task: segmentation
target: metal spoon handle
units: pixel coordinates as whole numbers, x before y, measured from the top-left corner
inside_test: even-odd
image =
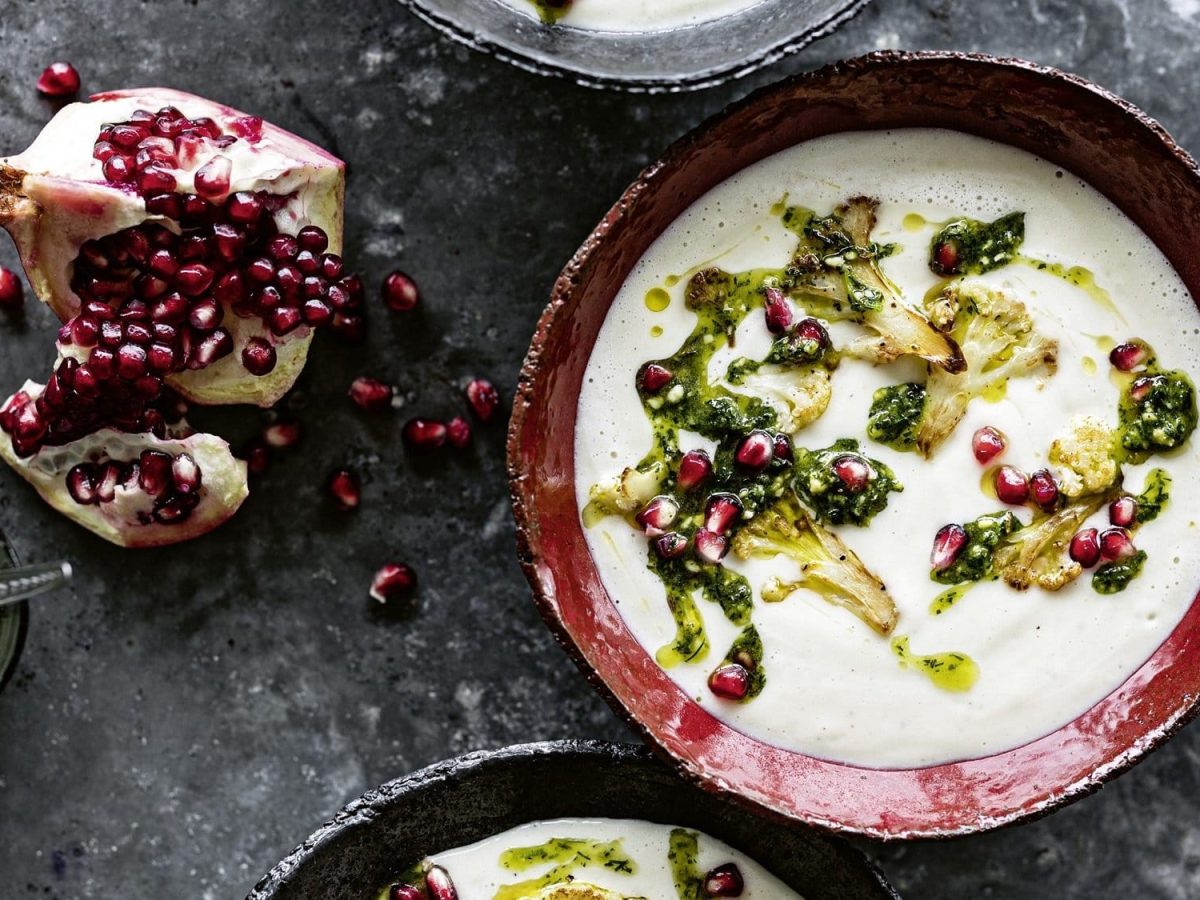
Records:
[[[70,564],[64,561],[26,566],[13,569],[0,570],[0,606],[15,603],[55,589],[63,585],[70,579],[72,572]]]

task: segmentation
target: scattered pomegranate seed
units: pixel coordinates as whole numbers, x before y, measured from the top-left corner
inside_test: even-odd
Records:
[[[682,490],[689,491],[697,487],[712,475],[713,467],[712,460],[706,451],[699,449],[686,452],[682,457],[679,466],[677,476],[677,483]]]
[[[1144,401],[1151,391],[1154,385],[1154,379],[1151,377],[1141,377],[1134,381],[1130,387],[1129,392],[1131,399],[1138,403]]]
[[[36,84],[37,90],[45,96],[55,98],[63,98],[75,96],[80,89],[81,81],[78,71],[68,62],[61,61],[52,63],[44,69]]]
[[[957,246],[953,242],[947,241],[937,245],[934,252],[935,260],[939,269],[946,274],[951,274],[956,272],[959,264],[959,251]]]
[[[1032,498],[1043,510],[1050,510],[1055,506],[1059,498],[1059,487],[1052,473],[1046,469],[1039,469],[1029,476],[1029,491]]]
[[[409,884],[395,884],[391,886],[389,893],[389,900],[427,900],[419,888]]]
[[[382,297],[387,306],[393,310],[401,312],[411,311],[418,304],[420,297],[419,290],[414,280],[404,273],[398,270],[388,275],[385,279],[382,288]]]
[[[637,522],[646,532],[649,537],[656,537],[662,535],[676,519],[678,512],[678,505],[670,496],[660,495],[652,499],[647,504],[635,517]]]
[[[930,564],[933,570],[937,572],[944,571],[955,563],[966,545],[968,537],[964,528],[958,524],[949,524],[942,527],[935,536],[930,557]]]
[[[458,894],[452,880],[446,870],[440,866],[433,864],[426,873],[426,886],[429,892],[431,900],[458,900]]]
[[[1132,556],[1137,552],[1129,533],[1125,528],[1113,527],[1106,530],[1099,535],[1100,554],[1103,558],[1110,561],[1116,561],[1126,559]]]
[[[644,365],[638,374],[637,381],[642,391],[653,394],[658,392],[673,379],[673,374],[670,370],[660,364],[651,362]]]
[[[262,376],[268,374],[275,368],[277,361],[276,351],[269,341],[260,337],[255,337],[248,340],[242,352],[242,362],[247,371],[256,376]]]
[[[701,560],[714,565],[720,563],[727,554],[729,547],[729,542],[725,535],[705,530],[699,530],[694,537],[694,546],[696,554]]]
[[[1000,431],[991,426],[984,426],[976,431],[972,438],[972,450],[977,461],[981,464],[986,464],[1001,454],[1006,449],[1006,439]]]
[[[854,494],[862,492],[868,486],[872,473],[871,467],[861,456],[846,454],[835,459],[832,464],[832,470],[848,492]]]
[[[703,892],[706,897],[740,897],[744,889],[744,880],[739,868],[735,863],[728,863],[710,871],[705,877],[703,885]]]
[[[392,386],[370,377],[363,376],[354,380],[349,388],[348,395],[357,406],[364,410],[376,412],[391,409],[394,391]]]
[[[246,462],[249,472],[256,475],[264,473],[269,466],[271,453],[270,448],[263,440],[251,440],[243,449],[241,456]]]
[[[347,469],[340,469],[333,472],[330,477],[327,486],[328,491],[337,506],[344,511],[349,511],[355,509],[359,506],[361,498],[361,481],[357,474]]]
[[[302,436],[302,427],[298,421],[277,421],[263,430],[263,439],[267,445],[275,449],[285,449],[293,446],[299,442]]]
[[[1112,525],[1128,529],[1134,524],[1137,515],[1138,505],[1134,497],[1127,495],[1114,500],[1109,507],[1109,518]]]
[[[1091,568],[1099,561],[1101,554],[1099,536],[1096,528],[1085,528],[1076,533],[1072,538],[1069,547],[1070,558],[1085,568]]]
[[[407,421],[403,427],[402,436],[406,444],[413,448],[423,450],[430,450],[437,449],[445,445],[448,437],[447,426],[439,421],[421,418],[415,418]]]
[[[13,311],[19,309],[23,306],[24,298],[23,286],[18,276],[12,271],[0,265],[0,309],[7,311]]]
[[[781,432],[775,435],[773,451],[774,458],[786,462],[791,462],[794,457],[794,451],[792,442],[790,438],[787,434]]]
[[[767,328],[771,332],[775,334],[781,334],[785,332],[792,326],[793,314],[789,304],[783,292],[776,288],[768,288],[765,293],[764,310]]]
[[[743,666],[735,662],[721,666],[712,672],[708,680],[708,685],[711,692],[719,698],[730,700],[741,700],[745,698],[749,690],[750,682],[750,672]]]
[[[1147,348],[1139,342],[1131,341],[1115,346],[1109,354],[1110,363],[1121,372],[1131,372],[1145,363],[1149,355]]]
[[[491,419],[500,403],[500,396],[498,391],[488,380],[481,378],[474,378],[468,384],[465,391],[469,403],[475,416],[481,421],[486,423]]]
[[[380,568],[374,577],[368,594],[378,602],[385,604],[410,596],[415,590],[417,586],[417,577],[415,572],[408,566],[404,564],[393,564],[389,563]]]
[[[685,553],[688,547],[688,538],[676,532],[668,532],[654,539],[654,550],[660,558],[667,559],[677,558]]]
[[[1014,505],[1024,504],[1029,498],[1029,481],[1024,473],[1012,466],[1005,465],[998,469],[994,477],[994,485],[998,499],[1007,504]]]
[[[739,442],[735,452],[735,459],[738,465],[750,471],[760,471],[768,466],[773,459],[774,449],[774,437],[764,430],[755,429]]]
[[[795,332],[802,340],[816,343],[823,350],[829,347],[830,341],[828,332],[817,318],[806,317],[797,324]]]
[[[735,494],[722,492],[711,495],[707,500],[705,512],[704,529],[715,534],[722,534],[730,528],[743,512],[743,505],[739,497]]]
[[[462,449],[468,446],[471,440],[471,427],[467,420],[460,416],[456,416],[449,420],[446,425],[447,439],[452,446]]]

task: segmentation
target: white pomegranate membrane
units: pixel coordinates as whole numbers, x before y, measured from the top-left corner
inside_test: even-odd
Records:
[[[427,862],[439,866],[449,875],[461,900],[516,899],[511,886],[542,877],[576,855],[568,852],[561,859],[518,870],[504,862],[515,848],[534,848],[556,839],[570,839],[602,845],[619,842],[611,854],[632,863],[633,872],[624,872],[619,865],[582,865],[565,872],[547,884],[566,884],[569,876],[576,882],[614,892],[617,897],[647,897],[662,900],[679,897],[668,858],[673,827],[634,819],[567,819],[530,822],[475,843],[432,855]],[[697,851],[695,870],[702,876],[732,864],[745,885],[739,896],[745,900],[783,900],[800,896],[750,858],[706,834],[688,830],[695,836]],[[377,900],[389,900],[390,886],[379,893]],[[538,896],[542,887],[520,897]]]
[[[609,32],[631,32],[660,31],[690,26],[728,16],[756,6],[762,0],[575,0],[558,21],[558,25],[587,30]],[[537,8],[532,0],[497,0],[527,15],[537,18]]]
[[[1025,256],[1082,268],[1078,285],[1032,266],[1012,264],[972,279],[1024,301],[1038,331],[1058,341],[1058,371],[1050,378],[1014,378],[1002,400],[972,400],[965,417],[931,460],[874,443],[865,435],[872,395],[881,386],[924,379],[924,368],[910,359],[882,366],[844,358],[833,375],[831,404],[822,417],[793,437],[798,446],[820,449],[840,438],[857,438],[863,451],[891,466],[904,488],[866,528],[831,528],[884,582],[901,615],[894,634],[906,636],[913,655],[961,651],[978,664],[979,680],[963,693],[941,690],[916,670],[902,667],[887,641],[853,615],[802,589],[778,603],[762,603],[758,589],[772,576],[796,578],[785,558],[744,562],[729,554],[723,564],[745,575],[755,590],[754,622],[762,639],[766,688],[750,703],[716,698],[705,681],[738,632],[713,604],[697,597],[711,649],[705,661],[666,669],[681,689],[730,726],[765,742],[828,759],[875,767],[915,767],[994,754],[1041,737],[1071,721],[1119,686],[1167,637],[1191,604],[1200,581],[1194,512],[1200,502],[1200,453],[1194,440],[1169,455],[1123,467],[1126,489],[1140,492],[1148,469],[1163,465],[1174,479],[1171,501],[1160,517],[1137,532],[1137,546],[1149,554],[1143,573],[1121,594],[1100,595],[1086,574],[1058,592],[1014,591],[1001,582],[979,582],[946,613],[933,616],[929,604],[945,587],[930,580],[929,552],[939,528],[1005,508],[979,488],[985,470],[972,451],[973,434],[989,425],[1006,436],[1001,462],[1031,473],[1048,465],[1046,451],[1074,415],[1091,414],[1115,427],[1119,388],[1110,378],[1109,349],[1132,335],[1148,341],[1164,364],[1195,376],[1200,315],[1179,276],[1140,230],[1092,187],[1045,161],[1006,146],[944,130],[912,130],[834,135],[789,149],[739,173],[698,200],[651,246],[622,286],[595,344],[582,385],[575,440],[576,492],[581,510],[593,485],[611,482],[650,448],[652,436],[633,381],[641,363],[673,354],[696,322],[682,300],[690,274],[710,265],[732,272],[785,265],[797,241],[771,209],[783,199],[824,214],[855,193],[881,199],[875,240],[900,246],[881,266],[913,306],[940,280],[928,268],[929,243],[940,222],[963,216],[989,221],[1017,209],[1026,212]],[[603,583],[633,633],[651,656],[676,635],[662,583],[646,565],[646,537],[615,516],[584,530]],[[756,312],[737,329],[736,346],[715,353],[709,372],[715,379],[736,355],[762,360],[773,338]],[[661,313],[646,308],[647,291],[665,289],[672,301]],[[1089,289],[1088,272],[1116,304],[1110,309]],[[833,343],[840,346],[855,327],[834,324]],[[1108,529],[1108,510],[1103,508],[1086,525]]]

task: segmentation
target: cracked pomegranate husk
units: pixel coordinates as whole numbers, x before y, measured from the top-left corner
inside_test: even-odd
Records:
[[[169,361],[160,353],[167,383],[187,399],[206,404],[249,403],[270,407],[292,386],[304,364],[314,329],[339,315],[356,315],[362,301],[361,280],[344,271],[340,256],[343,218],[344,166],[341,161],[299,137],[230,107],[174,90],[151,88],[106,93],[62,109],[24,153],[0,160],[0,224],[12,234],[34,292],[65,322],[86,313],[89,301],[120,311],[128,307],[149,309],[153,323],[171,326],[173,332],[155,340],[174,351]],[[92,320],[79,332],[84,342],[91,337]]]

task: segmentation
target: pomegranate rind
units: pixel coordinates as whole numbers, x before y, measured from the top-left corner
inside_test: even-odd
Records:
[[[226,130],[236,133],[233,123],[248,114],[191,94],[165,88],[145,88],[96,94],[90,102],[70,103],[55,115],[25,152],[0,160],[0,223],[13,237],[34,293],[65,322],[79,311],[81,301],[71,288],[72,263],[83,243],[149,221],[159,221],[178,231],[172,221],[147,214],[144,199],[127,185],[114,185],[106,181],[100,162],[92,158],[93,141],[105,123],[124,121],[136,110],[175,106],[189,118],[210,117]],[[230,191],[264,191],[289,198],[273,215],[278,229],[293,235],[306,225],[319,226],[329,238],[328,252],[340,254],[342,246],[345,163],[315,145],[265,121],[258,140],[241,139],[220,152],[233,161]],[[273,405],[291,388],[304,365],[313,331],[305,326],[284,337],[273,336],[260,319],[224,317],[234,337],[234,353],[206,368],[169,375],[167,382],[190,402],[213,405],[247,403],[265,407]],[[249,378],[240,363],[241,350],[251,337],[263,337],[275,344],[280,362],[269,375]],[[171,169],[181,192],[193,189],[195,169]]]
[[[51,507],[111,543],[128,548],[166,546],[195,538],[221,525],[236,513],[248,495],[247,465],[234,457],[227,442],[213,435],[198,433],[186,435],[186,425],[179,424],[175,435],[161,439],[149,434],[134,434],[104,428],[76,441],[58,446],[46,446],[28,458],[17,457],[10,437],[0,431],[0,457],[27,481]],[[149,510],[154,502],[142,490],[117,486],[115,500],[97,505],[80,505],[68,493],[65,476],[76,464],[108,458],[124,462],[138,459],[143,450],[158,450],[176,456],[184,452],[192,456],[202,471],[201,501],[186,520],[170,525],[140,522],[136,513]],[[29,381],[20,389],[36,400],[43,386]]]

